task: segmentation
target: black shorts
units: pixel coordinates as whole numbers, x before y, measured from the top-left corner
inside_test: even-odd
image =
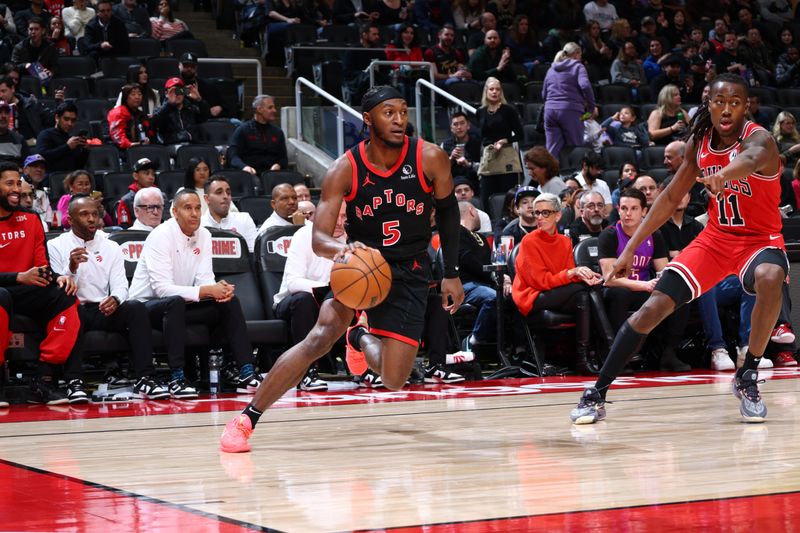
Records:
[[[382,303],[375,307],[366,311],[370,333],[380,337],[392,338],[417,347],[422,335],[424,323],[431,270],[430,259],[426,253],[416,259],[405,261],[388,261],[392,271],[392,286],[388,296]]]

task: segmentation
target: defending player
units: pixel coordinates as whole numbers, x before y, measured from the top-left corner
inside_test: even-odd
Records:
[[[441,305],[453,313],[465,297],[457,272],[459,215],[448,156],[436,145],[405,135],[408,118],[407,103],[398,91],[389,86],[375,86],[362,99],[363,119],[371,137],[338,158],[325,176],[314,222],[312,244],[315,254],[335,260],[358,247],[377,248],[391,265],[393,277],[392,287],[386,301],[369,310],[369,330],[358,325],[348,330],[354,311],[335,300],[324,301],[315,327],[306,339],[292,347],[278,359],[246,409],[226,426],[221,439],[221,450],[227,452],[245,452],[250,450],[248,439],[261,413],[301,380],[310,364],[328,352],[335,341],[347,331],[347,342],[364,354],[371,369],[380,374],[386,388],[398,390],[405,384],[416,356],[423,325],[428,288],[429,261],[427,247],[431,239],[430,210],[435,206],[445,265]],[[346,230],[350,243],[344,244],[332,237],[342,200],[347,203]]]
[[[740,411],[747,422],[762,422],[768,413],[758,390],[757,369],[781,306],[782,285],[788,272],[788,262],[781,233],[781,218],[778,210],[782,166],[775,141],[765,129],[746,119],[748,90],[744,80],[737,75],[721,74],[712,83],[709,100],[699,110],[693,121],[686,149],[686,157],[672,182],[657,199],[647,216],[616,261],[608,278],[625,276],[632,264],[633,252],[644,239],[663,224],[695,182],[703,183],[709,191],[709,223],[702,233],[670,263],[647,302],[620,328],[595,386],[585,390],[579,404],[570,414],[574,424],[589,424],[605,418],[605,398],[608,388],[634,353],[638,352],[648,333],[676,309],[710,289],[729,274],[738,274],[745,290],[756,295],[748,350],[743,367],[737,370],[733,382],[733,393],[741,400]]]

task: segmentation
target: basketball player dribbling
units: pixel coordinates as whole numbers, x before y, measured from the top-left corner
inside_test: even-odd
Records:
[[[740,413],[748,422],[764,422],[767,412],[758,388],[757,366],[764,352],[781,305],[783,284],[788,272],[788,262],[781,233],[782,225],[779,207],[782,165],[775,140],[765,129],[746,119],[748,90],[745,80],[737,75],[721,74],[712,83],[708,102],[702,105],[692,123],[684,161],[669,186],[658,197],[643,222],[616,261],[609,277],[626,276],[632,265],[633,253],[644,239],[663,224],[695,182],[703,183],[709,192],[709,224],[698,237],[667,265],[662,276],[648,300],[619,330],[595,386],[586,389],[570,417],[574,424],[589,424],[606,418],[605,399],[608,388],[630,359],[640,348],[648,334],[673,311],[712,288],[726,276],[737,273],[745,290],[757,297],[752,313],[749,346],[743,366],[736,371],[732,385],[734,394],[740,401]]]
[[[392,268],[392,287],[386,300],[369,311],[369,329],[359,324],[349,329],[355,312],[335,299],[323,302],[315,327],[305,339],[282,354],[258,389],[251,403],[225,427],[219,449],[232,453],[250,451],[248,440],[261,413],[301,380],[310,364],[328,352],[336,340],[346,332],[348,345],[363,353],[370,368],[381,376],[385,387],[396,390],[402,388],[411,372],[422,332],[428,289],[429,258],[427,248],[431,238],[430,213],[434,206],[444,260],[444,278],[442,282],[442,306],[453,313],[465,298],[458,274],[458,236],[460,220],[448,155],[436,145],[405,135],[408,118],[408,105],[396,88],[376,86],[367,91],[362,100],[363,121],[369,132],[369,140],[361,142],[336,160],[325,176],[314,222],[312,242],[314,254],[336,260],[357,248],[371,247],[380,251]],[[348,245],[332,237],[342,201],[346,202]]]

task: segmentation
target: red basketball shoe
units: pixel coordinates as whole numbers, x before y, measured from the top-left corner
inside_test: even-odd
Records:
[[[363,327],[369,330],[369,327],[366,313],[362,311],[355,325],[348,328],[345,335],[346,343],[346,361],[349,371],[355,376],[361,376],[368,368],[368,366],[363,352],[352,346],[349,341],[349,335],[352,329],[356,327]]]
[[[248,440],[253,431],[252,424],[249,417],[244,414],[240,414],[227,424],[222,434],[220,442],[220,447],[221,451],[229,453],[238,453],[247,452],[251,450]]]

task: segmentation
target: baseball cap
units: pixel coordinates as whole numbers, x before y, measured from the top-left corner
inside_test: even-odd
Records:
[[[460,177],[456,177],[454,180],[454,187],[465,184],[468,185],[474,190],[474,187],[470,179],[466,177],[462,176]]]
[[[181,55],[179,59],[180,63],[197,63],[197,59],[196,55],[190,52],[186,52]]]
[[[45,158],[39,154],[35,154],[27,157],[24,161],[23,168],[37,163],[46,164]],[[0,108],[4,104],[0,100]]]
[[[133,168],[137,172],[146,169],[154,169],[155,167],[154,163],[150,159],[146,158],[142,158],[137,160]]]
[[[173,87],[177,86],[184,87],[185,85],[182,79],[177,77],[173,77],[168,79],[165,84],[165,90],[167,90]]]
[[[514,201],[515,205],[518,205],[521,199],[525,197],[536,197],[541,193],[537,188],[530,186],[522,186],[517,189],[515,194]]]

